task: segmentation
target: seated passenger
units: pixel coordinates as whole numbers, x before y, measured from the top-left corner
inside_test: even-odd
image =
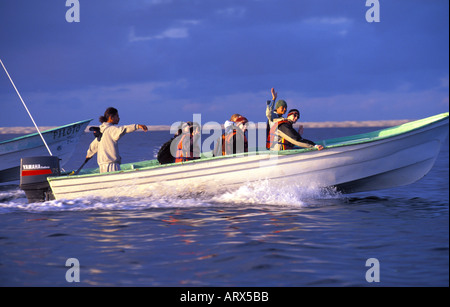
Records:
[[[274,123],[270,130],[268,139],[268,143],[270,146],[270,150],[276,150],[274,151],[293,149],[296,147],[309,148],[316,148],[320,150],[324,149],[322,145],[317,145],[312,141],[302,138],[301,134],[293,128],[293,124],[298,120],[299,116],[299,111],[296,109],[291,109],[288,114],[287,119],[283,119],[278,121],[274,121]],[[303,127],[300,127],[301,132]]]
[[[157,155],[157,159],[160,164],[165,164],[174,163],[175,159],[174,155],[176,155],[176,146],[177,144],[174,145],[174,150],[172,147],[172,143],[178,136],[182,134],[182,123],[172,138],[164,143],[160,148]],[[172,151],[173,149],[173,153],[172,155]]]
[[[247,132],[248,119],[240,115],[235,121],[234,129],[227,134],[226,134],[224,142],[225,144],[225,153],[226,155],[239,153],[248,152],[248,141],[245,135],[246,130]]]
[[[175,162],[183,162],[198,159],[200,158],[200,147],[198,143],[200,136],[200,128],[198,123],[187,122],[182,125],[182,131],[180,135],[174,139],[175,143],[177,144],[175,158]]]
[[[272,100],[268,100],[267,102],[266,113],[267,120],[266,131],[266,139],[268,139],[270,130],[272,127],[275,121],[284,120],[283,116],[286,112],[287,108],[287,104],[285,100],[278,100],[276,103],[277,95],[277,91],[276,93],[273,87],[271,90],[272,98]],[[270,143],[266,142],[266,148],[270,150]]]
[[[248,120],[244,117],[239,114],[233,114],[230,119],[225,122],[224,127],[225,132],[221,134],[223,135],[217,141],[213,154],[215,156],[219,156],[243,152],[248,152],[248,142],[245,133],[247,126]]]
[[[267,103],[266,112],[266,116],[268,120],[269,127],[271,128],[273,125],[274,120],[281,118],[286,112],[287,108],[287,104],[285,100],[278,100],[276,103],[277,94],[274,89],[273,87],[271,90],[272,98],[272,100],[268,100]]]
[[[227,134],[231,132],[234,128],[235,122],[237,118],[241,117],[241,115],[236,113],[231,116],[230,120],[225,121],[224,126],[225,134]]]

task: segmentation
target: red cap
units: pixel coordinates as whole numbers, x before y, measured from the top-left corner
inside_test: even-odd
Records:
[[[246,123],[248,122],[247,118],[243,116],[239,116],[235,121],[236,124],[240,124],[241,122],[245,124]]]

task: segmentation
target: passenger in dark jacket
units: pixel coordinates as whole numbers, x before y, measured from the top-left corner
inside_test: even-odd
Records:
[[[293,149],[297,146],[297,147],[308,148],[316,148],[320,150],[324,149],[322,145],[317,145],[312,141],[303,138],[300,133],[293,128],[293,124],[298,120],[299,116],[299,110],[293,109],[288,112],[287,120],[282,118],[274,123],[269,133],[268,142],[270,145],[270,150],[277,150],[275,151]],[[302,131],[302,125],[299,130]]]

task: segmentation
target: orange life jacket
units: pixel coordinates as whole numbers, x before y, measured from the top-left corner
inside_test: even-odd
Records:
[[[175,159],[175,163],[189,161],[189,160],[193,160],[193,148],[183,149],[183,142],[185,138],[188,135],[183,135],[180,140],[177,146],[177,149]]]
[[[222,133],[221,141],[222,143],[221,150],[222,148],[222,156],[225,156],[226,154],[226,149],[225,151],[226,145],[226,137],[225,133]]]
[[[223,133],[222,138],[222,151],[223,155],[228,154],[233,154],[233,147],[236,151],[236,148],[234,148],[234,140],[237,133],[237,131],[233,129],[233,132],[225,136]],[[248,142],[247,138],[244,133],[243,135],[244,139],[244,152],[248,152]]]
[[[268,149],[272,148],[275,144],[280,144],[281,146],[280,150],[284,150],[293,149],[293,148],[292,144],[283,138],[277,135],[276,132],[278,129],[279,125],[286,123],[290,123],[289,122],[288,120],[279,120],[281,121],[274,122],[274,123],[271,129],[270,129],[266,144],[266,148]],[[275,142],[275,138],[276,136],[276,140]]]

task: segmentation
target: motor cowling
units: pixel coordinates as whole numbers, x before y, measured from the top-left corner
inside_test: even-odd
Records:
[[[20,168],[20,187],[25,193],[29,203],[42,202],[54,199],[50,186],[47,180],[47,177],[56,176],[60,176],[60,160],[58,157],[50,156],[41,156],[39,157],[29,157],[21,159]]]

